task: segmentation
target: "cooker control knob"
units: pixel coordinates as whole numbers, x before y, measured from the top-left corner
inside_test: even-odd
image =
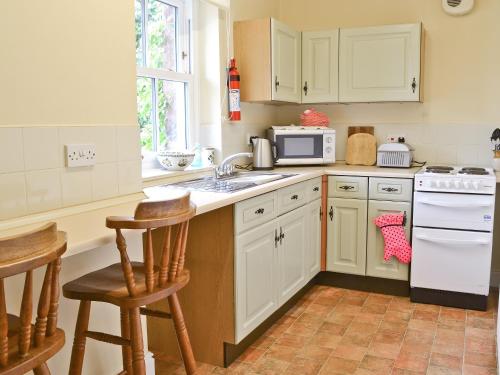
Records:
[[[444,185],[446,188],[450,188],[451,186],[451,182],[449,181],[444,181]]]
[[[473,184],[473,189],[478,190],[479,190],[479,182],[475,181],[473,181],[472,186]]]
[[[456,189],[460,189],[460,182],[461,181],[457,180],[455,181],[454,182],[454,186]]]
[[[438,188],[440,188],[442,186],[441,181],[440,182],[439,180],[435,182],[435,186]]]
[[[465,189],[469,189],[470,187],[470,185],[469,181],[465,181],[464,180],[463,185]]]

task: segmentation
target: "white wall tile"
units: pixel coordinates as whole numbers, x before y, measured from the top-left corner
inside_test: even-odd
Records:
[[[59,129],[56,127],[31,127],[31,128],[23,128],[25,167],[27,171],[62,167],[64,163],[64,154],[59,142]]]
[[[61,181],[60,178],[60,170],[56,169],[46,170],[27,172],[26,175],[26,191],[28,207],[28,212],[33,213],[47,211],[62,207]]]
[[[118,165],[114,163],[108,164],[99,164],[94,166],[92,172],[92,200],[100,200],[110,198],[119,195],[118,180]]]
[[[118,164],[119,192],[121,194],[129,194],[142,191],[141,161],[140,161],[122,162]]]
[[[127,126],[116,126],[116,135],[117,153],[118,161],[126,161],[139,160],[141,159],[140,152],[140,143],[139,128],[134,126],[135,127]]]
[[[27,213],[26,194],[25,177],[24,173],[10,173],[8,174],[0,174],[0,219],[4,219],[26,215]]]
[[[92,196],[91,173],[92,167],[85,167],[83,168],[65,169],[61,174],[62,195],[63,205],[68,206],[90,202],[92,200]]]
[[[23,138],[22,128],[16,128],[0,127],[0,173],[4,173],[22,171],[24,170]]]

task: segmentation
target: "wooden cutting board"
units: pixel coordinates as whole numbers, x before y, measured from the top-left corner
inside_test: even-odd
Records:
[[[348,129],[348,137],[349,137],[354,134],[361,133],[367,133],[373,135],[374,135],[374,127],[372,126],[349,126]]]
[[[349,137],[347,142],[346,157],[346,164],[353,165],[362,165],[371,166],[376,163],[376,156],[377,150],[376,143],[376,139],[373,135],[366,133],[357,133],[359,134],[354,134]]]

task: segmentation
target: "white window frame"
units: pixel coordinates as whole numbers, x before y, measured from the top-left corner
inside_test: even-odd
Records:
[[[177,13],[176,17],[177,31],[176,39],[177,45],[177,67],[186,72],[178,72],[167,69],[147,68],[148,49],[147,51],[147,4],[149,0],[140,0],[142,9],[142,60],[143,66],[137,65],[137,69],[136,78],[152,78],[152,89],[153,101],[152,105],[153,131],[153,151],[157,153],[159,145],[157,141],[159,129],[158,125],[157,96],[157,80],[164,80],[184,83],[186,96],[185,99],[186,104],[185,109],[185,141],[187,149],[194,145],[194,136],[196,132],[194,128],[194,119],[195,87],[196,83],[193,71],[193,29],[192,25],[193,13],[191,1],[187,0],[155,0],[177,8]],[[186,54],[185,59],[181,56],[184,52]]]

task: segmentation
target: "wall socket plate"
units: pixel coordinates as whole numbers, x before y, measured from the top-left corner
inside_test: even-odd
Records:
[[[405,143],[406,141],[406,136],[403,134],[389,134],[391,135],[387,135],[386,140],[387,143],[398,143],[398,139],[402,137],[403,138],[405,138]]]
[[[96,148],[95,144],[69,144],[65,145],[66,157],[66,166],[69,168],[75,167],[92,166],[96,164]]]

